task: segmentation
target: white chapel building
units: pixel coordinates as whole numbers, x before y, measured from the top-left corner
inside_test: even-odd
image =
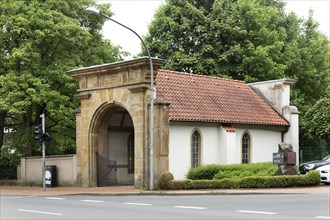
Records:
[[[291,144],[298,157],[299,138],[298,133],[298,111],[296,107],[290,106],[290,86],[294,84],[292,80],[284,79],[248,84],[241,81],[160,69],[164,60],[152,58],[155,78],[154,137],[154,159],[155,167],[153,171],[156,184],[161,173],[168,170],[173,174],[175,179],[185,179],[187,173],[190,168],[206,164],[226,164],[251,163],[272,161],[272,154],[278,151],[278,144],[284,142]],[[148,186],[150,173],[149,148],[150,76],[149,60],[146,56],[132,60],[81,68],[69,71],[69,75],[77,80],[79,86],[78,95],[80,106],[76,113],[77,125],[77,182],[84,186],[101,186],[110,185],[114,183],[118,185],[134,185],[138,187]]]

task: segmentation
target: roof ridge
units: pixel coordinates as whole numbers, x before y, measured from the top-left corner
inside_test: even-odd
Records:
[[[233,79],[225,78],[214,76],[204,75],[196,73],[192,73],[176,71],[170,70],[159,69],[156,71],[161,72],[167,72],[176,74],[181,75],[187,75],[195,77],[208,78],[214,79],[218,80],[229,81],[240,83],[246,84],[243,80],[239,80]]]

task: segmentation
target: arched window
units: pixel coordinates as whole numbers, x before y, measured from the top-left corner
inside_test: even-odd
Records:
[[[245,133],[242,138],[242,164],[245,164],[250,163],[250,137],[248,133]]]
[[[195,131],[194,131],[192,135],[191,148],[191,166],[192,168],[196,167],[200,165],[201,145],[201,138],[200,134],[197,130]]]
[[[128,146],[127,150],[128,154],[128,173],[134,173],[134,164],[135,160],[134,147],[134,133],[130,134],[130,135],[128,139]]]

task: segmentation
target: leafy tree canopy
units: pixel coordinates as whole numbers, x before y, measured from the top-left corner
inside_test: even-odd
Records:
[[[119,47],[102,38],[101,31],[105,18],[91,15],[84,10],[88,7],[97,5],[94,0],[76,0],[72,1],[64,0],[1,0],[0,5],[0,129],[0,145],[3,146],[4,134],[4,128],[9,128],[14,130],[6,135],[10,141],[10,145],[15,146],[26,155],[38,154],[40,143],[32,140],[33,127],[40,122],[40,114],[46,110],[46,130],[52,134],[52,139],[48,148],[50,153],[62,153],[66,151],[74,152],[75,140],[75,121],[74,111],[78,103],[74,97],[77,87],[76,82],[66,75],[66,71],[79,67],[117,61],[121,59],[122,53]],[[105,14],[111,16],[110,5],[103,5],[99,6]]]
[[[313,14],[311,10],[308,19],[299,18],[293,13],[285,13],[285,3],[281,0],[207,0],[203,1],[193,0],[168,0],[157,11],[149,27],[149,31],[144,40],[152,55],[166,60],[165,69],[181,71],[232,78],[252,82],[286,78],[294,79],[296,82],[293,87],[292,94],[292,104],[297,106],[301,114],[301,124],[305,125],[305,113],[319,100],[324,97],[329,97],[329,82],[330,64],[329,60],[330,48],[329,39],[317,29],[319,24],[313,19]],[[300,143],[302,147],[308,145],[307,143],[319,143],[314,137],[307,137],[302,131],[310,128],[302,127]]]
[[[284,10],[285,4],[280,0],[209,0],[205,1],[189,0],[169,0],[157,10],[154,18],[149,27],[149,32],[145,38],[146,43],[152,55],[167,60],[164,68],[174,70],[226,77],[243,80],[251,82],[283,78],[297,79],[295,87],[299,93],[306,97],[308,104],[313,105],[321,96],[325,95],[324,84],[329,65],[328,57],[329,49],[329,42],[325,35],[321,34],[317,29],[318,24],[312,19],[312,12],[307,20],[299,19],[294,13],[286,14]],[[315,86],[319,89],[310,88]]]

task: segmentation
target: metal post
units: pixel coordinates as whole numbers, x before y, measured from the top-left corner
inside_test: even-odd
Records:
[[[150,84],[150,92],[151,90],[150,99],[150,126],[149,130],[150,134],[149,135],[150,143],[149,147],[150,159],[149,157],[150,163],[150,190],[154,190],[154,139],[153,135],[154,131],[154,76],[152,59],[150,55],[150,53],[145,43],[141,37],[133,30],[108,16],[104,14],[100,10],[93,7],[90,7],[86,9],[87,12],[93,14],[100,15],[110,20],[127,29],[134,33],[140,40],[142,43],[148,54],[149,61],[150,67],[150,79],[151,77]]]
[[[43,191],[47,190],[46,189],[45,184],[45,142],[46,141],[42,140],[42,156],[43,160],[42,173]],[[44,112],[43,112],[40,117],[42,118],[42,133],[45,133],[45,116]]]

